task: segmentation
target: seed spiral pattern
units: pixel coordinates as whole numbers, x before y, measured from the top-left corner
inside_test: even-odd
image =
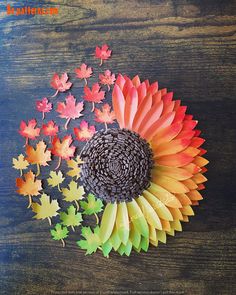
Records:
[[[107,131],[103,131],[96,132],[92,138],[87,143],[84,147],[81,156],[84,163],[82,167],[81,179],[86,190],[93,193],[99,198],[112,203],[116,202],[131,201],[134,197],[138,197],[149,185],[151,177],[151,170],[153,165],[152,154],[149,144],[136,133],[126,129],[108,129]]]

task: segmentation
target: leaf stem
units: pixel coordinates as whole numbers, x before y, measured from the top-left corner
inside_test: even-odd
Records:
[[[99,219],[97,214],[95,212],[94,214],[96,218],[96,224],[100,223],[99,222]]]
[[[58,90],[54,93],[55,94],[50,97],[53,98],[57,95],[59,91]]]
[[[52,225],[50,217],[47,217],[50,227]]]
[[[42,112],[42,120],[46,119],[45,118],[45,112]]]
[[[85,85],[87,85],[87,79],[85,78],[84,77]]]
[[[108,129],[107,124],[108,123],[104,122],[105,126],[105,131],[107,132]]]
[[[59,192],[63,192],[62,191],[60,187],[60,184],[57,185]]]
[[[75,231],[75,229],[73,225],[71,225],[72,230]]]
[[[59,157],[59,160],[57,165],[55,169],[56,170],[60,167],[61,163],[61,157]]]
[[[64,248],[65,246],[65,242],[62,238],[61,241]]]
[[[28,196],[29,202],[28,207],[26,208],[30,208],[32,204],[32,199],[31,195]]]
[[[24,175],[23,174],[22,169],[20,169],[20,176]]]
[[[40,166],[37,162],[37,172],[36,177],[39,176],[40,172]]]
[[[28,144],[28,137],[26,137],[25,145],[22,147],[26,147]]]
[[[79,204],[77,200],[74,200],[77,208],[78,211],[79,209]]]
[[[70,118],[68,118],[65,124],[65,130],[67,130],[69,121],[70,121]]]
[[[103,62],[102,58],[101,58],[99,66],[102,66]]]
[[[95,107],[95,103],[93,101],[92,103],[92,107],[91,112],[94,112]]]

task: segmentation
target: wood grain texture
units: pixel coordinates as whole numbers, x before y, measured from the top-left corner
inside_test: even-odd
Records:
[[[59,8],[59,16],[6,16],[6,1],[1,1],[0,28],[1,49],[0,60],[0,108],[1,112],[0,123],[1,142],[0,149],[0,294],[78,294],[90,291],[92,295],[99,290],[101,295],[109,291],[140,292],[155,291],[159,294],[218,294],[235,294],[236,286],[236,184],[235,154],[236,148],[236,100],[235,96],[236,2],[229,0],[221,1],[185,0],[173,1],[109,0],[85,1],[54,0],[50,1],[37,1],[37,6],[54,5]],[[183,99],[189,110],[199,121],[199,128],[203,130],[203,135],[207,140],[205,147],[208,151],[207,157],[210,161],[207,188],[204,193],[204,199],[195,211],[196,215],[189,224],[184,224],[184,231],[169,239],[166,245],[160,245],[157,249],[151,247],[148,253],[133,254],[128,258],[112,253],[110,259],[103,258],[100,253],[87,257],[79,250],[74,242],[76,237],[69,241],[65,249],[58,243],[52,241],[49,235],[47,222],[37,222],[31,219],[32,215],[26,208],[26,203],[15,192],[15,178],[17,174],[11,168],[11,158],[22,150],[23,142],[17,133],[20,120],[36,116],[34,109],[35,100],[51,93],[49,82],[53,72],[73,71],[74,66],[86,60],[88,64],[95,64],[93,54],[95,45],[108,43],[113,50],[113,57],[105,66],[116,72],[126,73],[130,75],[140,74],[142,79],[158,80],[161,87],[166,87],[175,92],[175,97]],[[25,4],[36,6],[36,1],[7,1],[12,5],[19,6]],[[82,94],[82,88],[78,88],[78,96]]]

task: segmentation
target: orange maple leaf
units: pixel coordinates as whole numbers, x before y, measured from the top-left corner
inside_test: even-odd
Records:
[[[71,135],[66,135],[60,142],[60,140],[56,135],[54,138],[52,144],[52,148],[50,149],[52,154],[59,157],[59,161],[57,167],[54,169],[58,169],[61,163],[61,159],[63,159],[67,160],[74,156],[74,154],[76,147],[72,145],[73,146],[70,146],[73,140]]]
[[[84,115],[81,114],[84,105],[83,102],[80,102],[76,104],[76,100],[74,96],[70,94],[66,97],[66,102],[58,102],[57,109],[56,111],[61,114],[59,116],[62,118],[66,118],[67,120],[65,124],[65,129],[67,129],[67,126],[70,120],[71,119],[75,119],[80,117]]]
[[[40,128],[36,128],[37,122],[35,119],[32,119],[28,121],[28,125],[27,126],[26,122],[22,120],[20,124],[20,128],[19,132],[22,136],[26,138],[26,141],[25,145],[29,144],[28,143],[28,139],[34,139],[39,136],[40,132]]]
[[[46,150],[47,147],[45,143],[42,140],[37,143],[35,150],[32,146],[28,145],[27,145],[26,149],[26,153],[27,157],[26,158],[29,163],[38,165],[37,166],[37,172],[36,176],[38,176],[40,172],[40,165],[45,166],[46,166],[49,164],[46,162],[51,161],[51,152],[48,150]]]
[[[103,60],[107,60],[111,56],[112,50],[107,49],[109,48],[107,44],[103,44],[101,48],[97,46],[96,45],[95,53],[95,57],[100,59],[100,66],[102,65],[103,61]]]
[[[35,179],[35,175],[34,174],[31,170],[23,175],[23,178],[16,178],[16,185],[18,188],[17,193],[21,194],[19,195],[28,196],[29,198],[29,203],[28,208],[31,206],[32,202],[32,196],[36,196],[40,194],[40,192],[38,191],[42,190],[42,184],[41,180],[39,180]]]
[[[76,77],[80,79],[84,79],[85,83],[86,86],[87,84],[87,79],[90,78],[93,72],[91,67],[89,67],[84,63],[79,67],[81,68],[77,68],[74,70],[77,76]]]
[[[56,93],[51,97],[55,97],[58,93],[59,92],[64,92],[69,89],[71,88],[72,84],[71,82],[68,82],[68,78],[69,80],[67,73],[63,73],[60,78],[57,73],[55,73],[52,78],[50,85],[55,89],[56,89]]]
[[[95,127],[94,125],[90,126],[87,124],[89,123],[84,120],[80,123],[80,128],[75,127],[74,130],[75,136],[76,134],[76,139],[79,141],[88,141],[93,135],[96,132]]]
[[[95,108],[95,117],[96,115],[95,121],[102,123],[106,124],[105,125],[106,131],[107,129],[107,124],[111,124],[114,123],[115,118],[115,114],[114,111],[111,111],[111,108],[109,104],[105,104],[102,106],[102,110]]]
[[[92,103],[92,113],[94,110],[94,103],[100,103],[105,97],[105,91],[100,91],[100,88],[99,83],[94,83],[91,89],[87,86],[84,87],[84,94],[86,94],[82,97],[87,101],[93,102]]]

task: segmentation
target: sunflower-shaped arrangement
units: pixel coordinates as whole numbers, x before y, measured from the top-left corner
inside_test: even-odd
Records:
[[[93,74],[93,69],[84,64],[79,68],[75,69],[76,77],[85,81],[83,100],[91,103],[96,123],[104,123],[105,129],[97,129],[93,123],[86,121],[86,104],[82,101],[78,103],[70,91],[66,96],[65,101],[55,101],[58,94],[71,90],[72,85],[66,72],[60,77],[55,73],[50,84],[57,92],[50,98],[44,98],[36,103],[37,110],[43,114],[41,127],[35,119],[21,122],[19,133],[26,138],[25,152],[13,160],[13,167],[21,171],[21,177],[16,179],[18,193],[29,198],[29,206],[35,214],[35,219],[48,219],[52,238],[61,241],[65,247],[65,240],[73,230],[80,238],[76,243],[90,255],[100,249],[107,258],[112,249],[123,255],[130,255],[132,249],[138,252],[148,250],[150,244],[156,246],[159,242],[166,243],[166,234],[174,236],[175,231],[182,231],[181,221],[186,223],[194,213],[192,208],[202,199],[200,192],[204,187],[207,160],[202,156],[207,152],[200,146],[205,142],[200,136],[200,131],[195,129],[197,122],[192,116],[186,114],[186,107],[181,105],[181,100],[173,100],[173,93],[159,88],[157,82],[150,84],[148,80],[141,82],[138,75],[133,78],[119,74],[115,77],[109,69],[99,75],[99,83],[94,83],[90,88],[87,81]],[[56,110],[60,118],[66,119],[65,126],[59,126],[53,119],[44,123],[46,113],[52,113],[54,102],[58,104]],[[112,55],[107,45],[96,48],[95,57],[100,59],[100,65]],[[100,109],[94,104],[101,103],[105,99],[109,100],[110,89],[113,84],[112,97],[112,107],[105,102]],[[70,131],[70,120],[82,120],[74,126],[74,139]],[[28,169],[30,165],[36,165],[35,172],[31,169],[23,175],[22,170]],[[86,215],[95,217],[88,226]],[[28,141],[38,140],[35,146]],[[40,166],[44,166],[44,170],[41,174]],[[109,89],[106,94],[104,86]],[[73,141],[78,142],[77,147]]]

